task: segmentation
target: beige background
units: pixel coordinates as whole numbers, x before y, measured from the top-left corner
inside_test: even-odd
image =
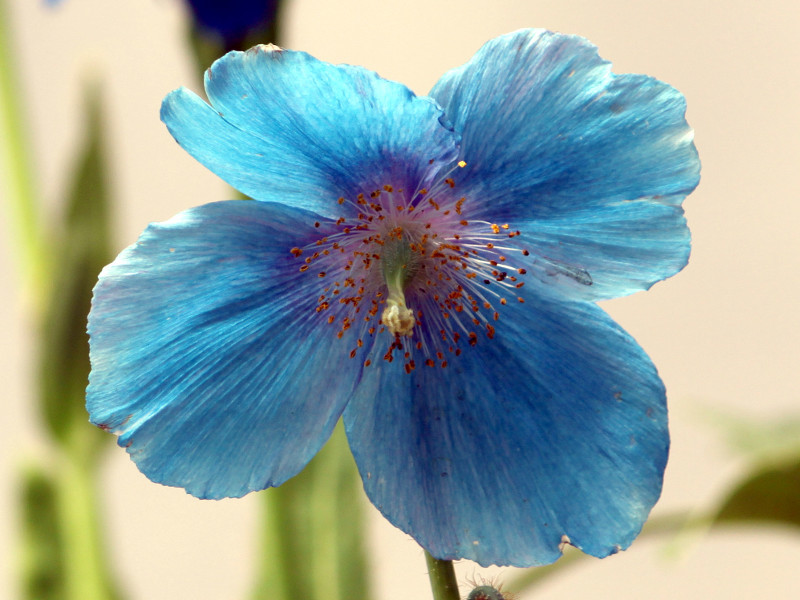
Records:
[[[674,442],[663,497],[655,512],[706,506],[737,474],[742,464],[701,416],[704,407],[736,412],[754,420],[798,412],[800,245],[799,163],[800,159],[800,54],[797,47],[800,10],[797,0],[532,1],[426,0],[289,0],[286,45],[331,61],[365,65],[424,94],[445,70],[463,63],[486,39],[521,27],[535,26],[584,35],[596,43],[618,72],[645,72],[671,83],[686,95],[703,165],[702,185],[685,203],[695,242],[691,263],[682,274],[650,291],[606,306],[654,358],[669,389]],[[44,0],[10,0],[23,72],[23,89],[42,179],[39,184],[52,216],[80,131],[78,81],[91,75],[104,80],[118,201],[116,226],[120,248],[130,243],[149,221],[162,220],[187,207],[228,197],[227,187],[177,147],[158,120],[159,101],[171,89],[198,81],[182,43],[182,4],[176,0],[69,0],[55,11],[44,9]],[[109,454],[102,484],[112,552],[120,575],[136,600],[242,598],[250,580],[256,502],[253,496],[238,501],[202,502],[147,481],[120,450]],[[641,541],[624,553],[554,579],[535,598],[693,599],[800,598],[800,532],[761,529],[732,531],[683,543],[678,557],[666,557],[664,542]],[[0,313],[4,314],[0,344],[3,395],[0,410],[0,598],[13,598],[13,537],[15,531],[13,473],[29,457],[47,453],[36,424],[30,385],[32,337],[13,262],[14,247],[4,210],[0,242]],[[408,537],[389,526],[373,511],[371,544],[378,569],[378,597],[383,600],[429,597],[422,553]],[[484,572],[467,563],[459,572],[471,577]]]

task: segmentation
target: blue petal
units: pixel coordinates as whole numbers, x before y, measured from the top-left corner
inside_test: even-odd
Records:
[[[417,367],[409,376],[388,363],[364,371],[362,382],[344,414],[346,431],[370,499],[392,523],[415,538],[436,557],[445,559],[468,558],[484,564],[527,566],[545,564],[557,560],[562,539],[600,558],[630,545],[660,494],[669,445],[664,388],[652,363],[638,345],[594,303],[552,303],[528,294],[525,304],[510,303],[501,314],[494,340],[482,340],[444,368]]]
[[[337,339],[329,329],[318,330],[315,310],[318,290],[312,280],[300,274],[290,248],[316,238],[312,216],[284,206],[247,201],[214,203],[189,210],[164,223],[150,225],[139,240],[102,271],[88,321],[92,367],[86,405],[93,423],[116,434],[142,472],[156,482],[185,488],[190,494],[205,498],[238,497],[252,491],[278,485],[301,470],[329,436],[359,378],[358,367],[347,357],[350,341]]]
[[[462,138],[461,155],[468,167],[459,171],[459,189],[469,197],[480,199],[483,211],[475,215],[496,222],[510,222],[549,248],[563,246],[561,256],[552,257],[576,269],[588,270],[598,285],[579,296],[594,299],[613,297],[644,288],[679,271],[687,262],[689,237],[680,203],[699,183],[699,163],[691,130],[684,119],[685,100],[678,90],[644,75],[614,75],[594,46],[582,38],[526,29],[488,42],[469,63],[444,75],[430,93],[441,104]]]
[[[196,159],[240,191],[256,199],[285,203],[334,217],[341,213],[337,198],[370,192],[387,184],[397,188],[428,187],[439,168],[455,160],[457,136],[441,124],[442,110],[431,99],[417,97],[403,85],[382,79],[374,73],[358,67],[330,65],[305,54],[260,45],[246,52],[232,52],[215,62],[206,75],[206,89],[213,108],[183,87],[166,96],[162,106],[162,119],[178,142]]]
[[[680,207],[643,200],[638,200],[573,213],[562,218],[552,218],[529,223],[517,239],[518,243],[531,251],[528,271],[549,289],[573,298],[592,301],[613,298],[649,288],[656,282],[677,272],[687,264],[690,251],[690,234]]]

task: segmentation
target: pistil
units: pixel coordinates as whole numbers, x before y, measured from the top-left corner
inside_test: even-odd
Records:
[[[410,243],[402,229],[397,228],[390,233],[390,239],[384,242],[382,260],[382,270],[388,293],[381,319],[391,334],[397,336],[410,336],[416,323],[414,312],[406,306],[405,289],[419,268],[420,255],[418,249]]]

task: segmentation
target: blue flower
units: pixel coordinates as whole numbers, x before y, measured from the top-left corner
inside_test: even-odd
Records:
[[[217,34],[230,43],[242,39],[250,32],[256,29],[267,27],[275,18],[279,0],[188,0],[196,24],[203,30]]]
[[[279,0],[186,0],[191,12],[195,24],[204,32],[219,36],[228,45],[236,44],[240,40],[244,39],[248,34],[256,30],[268,27],[275,19],[278,10]],[[47,4],[54,5],[58,4],[63,0],[46,0]]]
[[[615,75],[586,39],[528,29],[491,40],[466,65],[446,73],[426,98],[360,67],[324,63],[306,54],[264,46],[225,55],[207,71],[205,83],[210,105],[183,87],[165,97],[161,117],[179,144],[221,178],[256,200],[212,203],[185,211],[165,223],[153,224],[100,275],[89,320],[92,368],[86,403],[93,423],[120,436],[118,441],[148,477],[202,498],[236,497],[285,482],[307,465],[341,416],[369,498],[388,519],[439,558],[470,558],[482,564],[537,565],[556,560],[565,541],[601,558],[631,544],[660,493],[669,444],[664,387],[646,353],[594,303],[638,291],[676,273],[687,263],[690,241],[680,202],[698,184],[699,164],[680,92],[644,75]]]

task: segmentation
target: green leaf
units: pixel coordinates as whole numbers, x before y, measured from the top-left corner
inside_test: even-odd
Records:
[[[716,509],[710,512],[709,521],[712,526],[721,526],[749,522],[800,525],[800,418],[794,415],[788,415],[774,421],[764,422],[716,411],[706,411],[715,427],[722,431],[728,446],[746,460],[748,470],[719,501]]]
[[[775,464],[793,462],[800,454],[800,418],[796,415],[786,415],[775,421],[762,421],[707,407],[702,410],[704,420],[721,433],[728,447],[754,465],[771,463]]]
[[[122,597],[116,588],[103,542],[95,485],[99,444],[109,443],[109,436],[89,424],[85,408],[85,393],[90,365],[86,321],[90,306],[91,293],[99,272],[110,259],[109,204],[100,97],[97,87],[89,87],[86,96],[86,135],[76,163],[62,221],[49,238],[53,256],[40,333],[37,381],[43,419],[51,438],[58,443],[52,482],[60,547],[59,558],[63,568],[56,597],[68,600],[114,600]],[[33,520],[42,505],[33,504],[28,509]]]
[[[92,289],[103,266],[111,259],[110,242],[108,177],[103,138],[104,131],[99,93],[96,87],[90,87],[86,95],[86,135],[74,172],[62,224],[52,236],[54,253],[52,280],[42,325],[39,364],[40,393],[45,421],[53,437],[62,442],[72,433],[96,440],[107,437],[87,425],[84,400],[90,366],[85,322],[90,308]]]
[[[757,469],[741,480],[723,502],[714,520],[714,525],[724,525],[736,522],[756,522],[800,526],[800,461],[795,463],[781,466],[771,466],[761,469]]]

